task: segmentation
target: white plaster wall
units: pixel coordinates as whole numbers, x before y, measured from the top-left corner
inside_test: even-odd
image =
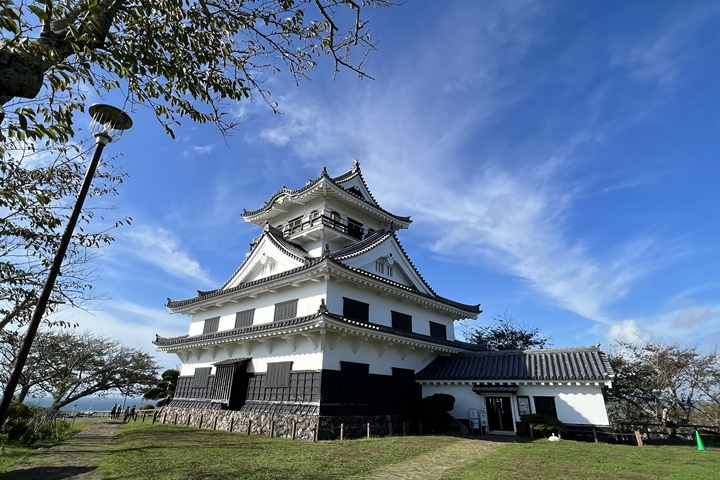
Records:
[[[603,397],[600,387],[579,385],[564,386],[520,385],[517,394],[512,396],[511,403],[515,420],[519,420],[516,396],[530,396],[532,414],[536,412],[533,396],[555,396],[555,404],[559,420],[565,423],[576,424],[609,425],[609,423]],[[454,396],[456,400],[454,409],[451,413],[455,418],[468,419],[468,408],[478,408],[485,405],[484,397],[473,392],[471,385],[422,385],[422,392],[423,398],[437,393],[446,393]]]
[[[436,354],[428,356],[428,350],[409,350],[403,360],[399,346],[389,346],[384,352],[381,358],[379,354],[382,343],[373,341],[362,341],[357,353],[353,353],[353,337],[347,336],[339,339],[333,350],[325,349],[323,360],[323,368],[335,370],[340,370],[342,361],[369,364],[369,372],[374,374],[391,375],[393,367],[411,369],[417,372],[436,358]]]
[[[188,334],[192,336],[203,334],[204,320],[220,316],[219,331],[234,329],[236,312],[255,308],[254,325],[273,322],[274,315],[274,304],[298,298],[298,316],[309,315],[318,311],[321,301],[325,296],[325,286],[323,282],[305,282],[299,287],[286,287],[273,294],[263,294],[254,299],[247,297],[236,303],[231,303],[218,307],[214,307],[206,311],[193,315]]]
[[[398,298],[391,295],[381,296],[374,290],[367,288],[357,288],[354,283],[346,282],[340,283],[332,282],[328,285],[327,296],[327,304],[330,312],[342,315],[343,309],[343,297],[349,298],[370,304],[369,313],[371,323],[392,326],[391,315],[392,310],[411,315],[413,332],[430,335],[430,321],[446,325],[447,335],[447,340],[454,340],[454,324],[451,318],[440,312],[427,308],[422,308],[413,303],[401,302]]]

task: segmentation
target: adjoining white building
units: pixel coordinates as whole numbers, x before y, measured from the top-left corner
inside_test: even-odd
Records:
[[[251,421],[247,429],[265,434],[272,424],[274,435],[289,435],[289,423],[300,424],[298,435],[308,437],[312,428],[319,428],[319,438],[333,438],[336,425],[387,425],[389,419],[401,419],[408,405],[425,396],[441,392],[456,396],[455,418],[468,420],[470,408],[488,411],[491,431],[514,431],[519,416],[526,412],[551,411],[550,404],[561,421],[577,424],[608,425],[601,388],[610,385],[613,374],[603,353],[596,348],[513,352],[488,352],[482,347],[454,339],[454,321],[478,318],[481,306],[460,303],[438,295],[418,272],[397,238],[397,231],[409,227],[411,218],[394,215],[381,208],[364,182],[357,160],[351,170],[333,179],[325,172],[296,191],[283,187],[258,210],[243,212],[243,218],[264,230],[252,243],[244,262],[222,287],[185,300],[168,300],[168,310],[192,316],[188,335],[171,338],[156,337],[157,350],[177,354],[182,362],[181,376],[170,411],[187,416],[213,415],[223,426]],[[501,372],[486,369],[486,365],[506,365]],[[529,362],[525,370],[518,365]]]

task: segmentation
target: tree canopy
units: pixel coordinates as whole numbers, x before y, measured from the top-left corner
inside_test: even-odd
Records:
[[[49,138],[66,141],[72,133],[72,113],[84,108],[85,88],[101,93],[121,89],[129,104],[142,104],[150,107],[169,134],[182,116],[197,122],[214,122],[223,132],[233,127],[236,121],[224,118],[227,102],[243,100],[258,95],[276,107],[263,83],[266,74],[287,70],[296,82],[305,77],[321,56],[330,56],[336,72],[344,67],[366,78],[363,68],[367,52],[375,47],[363,15],[365,9],[394,5],[392,0],[173,0],[24,0],[17,2],[3,2],[0,8],[0,29],[2,36],[0,51],[0,101],[8,118],[7,135],[11,138]]]
[[[720,403],[720,350],[703,352],[696,347],[648,342],[617,342],[617,348],[609,357],[611,365],[615,372],[613,387],[607,391],[609,414],[614,422],[645,423],[663,422],[672,427],[681,426],[688,423],[694,418],[699,423],[711,423],[717,425],[717,414]]]
[[[159,367],[155,359],[148,353],[126,346],[114,339],[86,332],[80,333],[70,330],[56,331],[40,331],[37,336],[20,381],[20,393],[17,400],[22,401],[26,395],[52,397],[53,403],[50,409],[59,409],[80,399],[92,395],[102,396],[114,392],[131,396],[140,395],[156,382]],[[19,342],[17,337],[3,335],[0,345],[0,374],[3,381],[8,378],[14,356]]]
[[[531,328],[515,320],[511,314],[506,311],[502,314],[496,314],[492,316],[493,324],[469,328],[464,332],[464,339],[470,343],[485,344],[489,350],[523,350],[541,348],[545,348],[550,345],[550,338],[540,334],[539,327]]]
[[[180,371],[176,369],[168,369],[162,373],[161,377],[154,386],[150,388],[143,394],[143,398],[149,400],[157,400],[156,407],[161,407],[168,404],[173,399],[178,380],[180,373]]]

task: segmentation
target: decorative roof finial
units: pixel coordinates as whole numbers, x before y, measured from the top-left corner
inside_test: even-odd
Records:
[[[352,168],[352,172],[357,172],[359,169],[360,163],[358,159],[357,158],[353,158],[352,160],[353,164]]]
[[[322,297],[321,302],[318,311],[320,314],[328,313],[327,305],[326,305],[324,297],[323,299]]]
[[[270,226],[269,221],[266,220],[264,224],[263,229],[265,232],[269,232],[270,228]]]
[[[327,169],[324,165],[322,175],[328,175]]]
[[[329,244],[326,243],[324,247],[323,255],[325,256],[329,256],[330,254],[330,249]]]

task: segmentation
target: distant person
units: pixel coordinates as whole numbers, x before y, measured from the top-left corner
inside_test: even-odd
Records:
[[[130,417],[131,419],[135,419],[136,411],[136,405],[133,405],[132,409],[130,411]]]
[[[127,420],[130,415],[130,406],[127,406],[125,412],[123,422],[127,422]]]
[[[115,418],[115,416],[117,408],[117,404],[114,404],[110,412],[110,417],[111,419]]]

